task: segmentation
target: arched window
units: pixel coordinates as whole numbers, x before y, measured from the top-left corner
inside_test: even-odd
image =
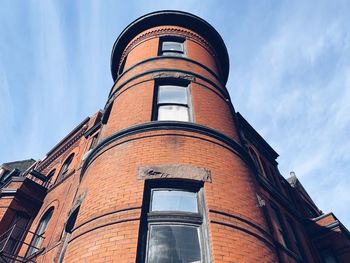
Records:
[[[47,177],[49,181],[54,175],[56,171],[56,169],[52,169],[54,170],[51,170],[49,174],[48,173]]]
[[[26,257],[28,257],[32,255],[37,252],[40,248],[43,241],[44,240],[46,231],[48,227],[49,222],[52,216],[54,209],[52,206],[44,215],[41,219],[36,231],[35,232],[33,236],[32,240],[29,246]]]
[[[69,167],[74,157],[74,153],[73,153],[65,160],[64,164],[63,164],[59,175],[57,181],[58,182],[62,181],[64,179],[68,172]]]
[[[17,251],[20,245],[24,235],[26,233],[28,224],[30,220],[30,218],[27,214],[20,211],[17,211],[13,219],[9,228],[9,230],[11,229],[10,235],[7,241],[4,245],[2,249],[5,252],[11,255],[16,255],[16,251]]]
[[[56,172],[56,169],[52,169],[54,170],[51,170],[48,174],[46,178],[47,178],[47,180],[44,184],[45,187],[49,187],[51,184],[52,179],[54,176]]]

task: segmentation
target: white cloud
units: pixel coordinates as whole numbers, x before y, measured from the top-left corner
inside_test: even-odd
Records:
[[[8,138],[0,144],[12,147],[0,157],[6,161],[28,157],[40,158],[86,116],[103,107],[112,82],[109,71],[109,56],[114,41],[123,28],[133,20],[146,12],[163,9],[179,9],[197,14],[212,24],[221,33],[231,55],[231,71],[228,85],[236,110],[240,111],[280,154],[280,168],[285,176],[293,169],[322,210],[335,212],[350,227],[350,219],[348,215],[349,199],[347,192],[350,186],[348,172],[350,168],[350,143],[348,137],[350,133],[350,58],[349,4],[341,2],[331,3],[325,1],[301,3],[283,2],[271,4],[259,2],[211,1],[207,2],[175,0],[169,3],[151,1],[144,5],[138,1],[130,1],[121,8],[121,3],[114,1],[101,3],[95,1],[69,2],[69,8],[62,2],[45,2],[37,5],[32,2],[23,6],[3,5],[0,17],[0,34],[7,40],[0,44],[1,52],[6,58],[1,57],[0,66],[0,120],[8,125],[1,130]],[[14,14],[14,18],[7,14]]]
[[[307,10],[290,14],[291,6],[285,6],[280,12],[278,19],[283,21],[270,32],[266,33],[267,40],[260,46],[254,46],[251,60],[236,67],[231,74],[233,78],[229,84],[230,90],[236,104],[236,109],[242,112],[254,126],[281,155],[279,159],[281,172],[287,177],[290,170],[294,170],[321,209],[328,211],[334,210],[346,225],[350,225],[350,219],[348,215],[349,198],[345,197],[350,185],[348,173],[350,158],[348,138],[350,131],[350,89],[349,85],[350,51],[350,31],[347,25],[348,17],[327,13],[328,7],[324,6],[311,14],[307,12],[310,7],[301,6],[298,8]]]

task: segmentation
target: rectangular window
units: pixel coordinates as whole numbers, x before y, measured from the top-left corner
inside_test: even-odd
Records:
[[[185,52],[184,47],[184,40],[183,38],[173,37],[164,37],[166,38],[161,38],[160,43],[160,48],[159,55],[168,56],[183,56]]]
[[[157,115],[156,120],[164,120],[185,121],[190,121],[189,95],[188,86],[172,85],[158,85],[157,108]]]
[[[202,262],[201,250],[200,249],[199,231],[198,227],[193,226],[181,225],[150,225],[149,236],[148,253],[147,257],[149,262],[165,263],[174,262]]]
[[[287,236],[286,233],[283,223],[282,218],[277,208],[271,206],[272,212],[272,216],[275,223],[277,227],[278,233],[279,238],[280,236],[280,241],[282,242],[283,246],[288,248],[290,247],[288,241],[289,241]]]
[[[142,252],[142,262],[153,263],[153,262],[162,263],[175,262],[198,263],[209,262],[209,246],[208,242],[203,236],[207,236],[206,221],[203,202],[202,184],[195,184],[184,182],[175,182],[152,180],[152,182],[147,182],[144,201],[145,202],[143,214],[144,226],[140,236],[143,245]]]
[[[176,211],[187,212],[198,213],[197,193],[182,191],[171,189],[169,190],[157,190],[153,191],[151,205],[152,203],[151,211]]]

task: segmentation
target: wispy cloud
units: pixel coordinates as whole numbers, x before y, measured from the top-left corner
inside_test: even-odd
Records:
[[[293,169],[318,205],[325,211],[334,211],[346,225],[350,227],[350,216],[348,209],[350,202],[347,192],[350,186],[348,172],[350,168],[350,113],[350,29],[348,25],[350,8],[346,1],[329,2],[325,1],[298,3],[255,1],[211,1],[184,1],[178,0],[167,3],[159,1],[149,1],[144,4],[139,1],[122,2],[118,1],[60,1],[26,2],[13,0],[2,3],[0,11],[0,35],[4,41],[0,41],[0,119],[2,126],[0,158],[2,162],[31,157],[42,158],[48,150],[86,116],[103,107],[112,82],[109,70],[109,56],[114,41],[123,28],[136,18],[148,12],[163,9],[179,9],[197,14],[212,24],[224,38],[230,54],[231,69],[228,87],[236,109],[241,112],[280,154],[279,167],[285,177]]]
[[[236,104],[236,109],[243,112],[253,124],[281,155],[279,159],[281,172],[286,176],[290,171],[294,170],[321,208],[327,211],[335,210],[336,214],[349,226],[350,220],[348,210],[350,199],[346,196],[350,183],[348,172],[350,160],[348,137],[350,133],[350,96],[349,75],[350,63],[347,58],[350,57],[350,31],[346,21],[349,17],[340,11],[335,14],[331,13],[332,7],[324,5],[314,11],[312,6],[303,4],[296,11],[294,6],[286,5],[282,7],[273,19],[281,21],[278,26],[274,25],[271,31],[265,33],[265,42],[260,46],[254,46],[251,53],[247,53],[248,62],[237,65],[231,74],[230,91]],[[250,17],[255,22],[259,17]]]
[[[3,67],[1,61],[1,56],[0,58],[0,123],[2,123],[2,136],[4,139],[13,136],[12,132],[11,134],[11,129],[13,129],[14,123],[14,109],[13,100],[10,91],[10,87]]]

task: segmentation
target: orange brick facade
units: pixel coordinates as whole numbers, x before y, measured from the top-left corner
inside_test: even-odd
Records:
[[[350,236],[348,231],[333,214],[322,215],[295,176],[285,179],[279,174],[276,159],[278,155],[233,107],[225,85],[228,77],[228,55],[225,45],[217,31],[202,19],[187,13],[176,11],[162,11],[145,15],[132,23],[119,35],[112,52],[111,68],[114,82],[104,110],[86,119],[52,149],[42,161],[37,161],[20,174],[5,180],[2,186],[0,202],[1,221],[0,258],[6,262],[201,262],[350,262]],[[175,226],[198,231],[199,255],[195,261],[188,261],[185,256],[169,261],[151,259],[151,228],[156,226]],[[199,212],[193,213],[172,213],[168,211],[152,214],[150,197],[153,190],[159,188],[195,192]],[[167,120],[157,120],[160,111],[159,100],[159,85],[178,85],[186,87],[188,100],[185,106],[189,114],[189,121]],[[162,44],[165,38],[184,48],[178,54],[162,54]]]

